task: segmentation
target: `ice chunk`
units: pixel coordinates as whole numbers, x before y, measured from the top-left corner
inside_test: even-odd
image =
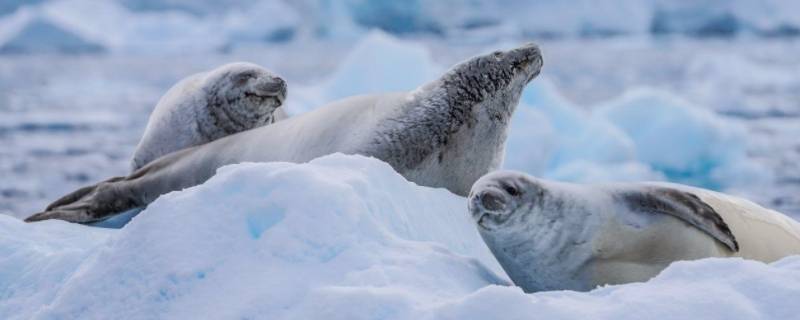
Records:
[[[431,13],[425,9],[424,2],[417,0],[398,2],[390,2],[379,0],[352,0],[348,2],[348,8],[354,21],[367,28],[377,28],[395,34],[418,33],[431,33],[440,34],[444,32],[435,17],[430,16]]]
[[[741,23],[737,17],[723,7],[704,6],[696,4],[693,6],[682,7],[669,9],[656,9],[651,22],[650,31],[656,35],[676,33],[701,37],[716,36],[722,36],[726,37],[735,36],[742,28]]]
[[[561,96],[550,81],[543,77],[536,80],[528,86],[524,92],[512,123],[507,144],[506,168],[525,171],[535,175],[542,175],[563,165],[576,161],[585,161],[603,164],[626,162],[635,160],[634,144],[627,135],[606,121],[596,119]]]
[[[600,106],[596,111],[599,117],[606,119],[626,132],[635,143],[637,158],[663,173],[672,181],[677,181],[714,189],[730,186],[743,176],[757,181],[765,178],[765,170],[746,164],[745,143],[745,130],[733,122],[724,120],[709,111],[693,105],[686,101],[664,92],[647,89],[634,89],[615,100]],[[743,171],[730,176],[719,172],[733,172],[732,168]]]
[[[361,40],[341,63],[338,69],[325,84],[325,94],[328,99],[337,99],[354,95],[398,91],[408,91],[436,78],[439,74],[442,68],[432,60],[428,51],[425,47],[418,43],[400,40],[380,31],[372,31]]]
[[[105,51],[104,47],[89,40],[85,39],[78,34],[61,25],[56,22],[48,20],[40,16],[29,18],[18,30],[15,35],[6,35],[7,39],[0,44],[0,54],[19,54],[42,53],[65,53],[69,54],[90,53],[97,53]]]
[[[121,230],[95,228],[56,221],[27,224],[8,216],[0,216],[0,307],[1,319],[58,318],[231,318],[304,319],[331,318],[385,318],[398,319],[526,317],[533,313],[549,318],[619,319],[670,316],[689,317],[699,314],[714,318],[787,318],[800,312],[800,305],[794,303],[800,282],[800,257],[790,257],[770,265],[738,259],[712,259],[675,263],[649,282],[605,287],[589,292],[557,291],[526,295],[518,288],[509,286],[466,212],[465,200],[442,189],[423,188],[405,180],[387,164],[371,158],[336,154],[301,164],[277,163],[246,163],[221,168],[218,174],[202,185],[162,196]]]

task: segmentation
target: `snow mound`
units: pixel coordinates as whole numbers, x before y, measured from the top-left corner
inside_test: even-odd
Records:
[[[385,163],[366,157],[333,155],[304,164],[273,163],[265,164],[242,164],[223,168],[206,184],[161,197],[122,229],[106,237],[92,236],[96,229],[55,222],[28,225],[7,217],[1,220],[4,231],[0,248],[17,254],[0,258],[0,265],[27,275],[4,274],[0,295],[0,319],[50,318],[180,318],[204,315],[214,318],[254,318],[303,317],[308,313],[329,312],[324,302],[335,305],[364,294],[363,312],[406,312],[406,305],[420,305],[471,292],[489,284],[506,283],[485,265],[500,270],[469,219],[464,199],[444,190],[419,187],[403,179]],[[53,252],[65,258],[44,262]],[[74,240],[82,234],[75,231],[86,231],[88,236]],[[60,250],[50,248],[61,244]]]
[[[605,287],[586,293],[567,291],[542,292],[526,296],[516,287],[488,286],[466,297],[441,306],[435,310],[432,318],[449,319],[475,319],[496,317],[500,311],[504,319],[526,319],[534,315],[538,318],[551,319],[689,319],[693,318],[714,319],[785,319],[795,317],[800,310],[800,305],[796,304],[797,288],[800,283],[800,256],[793,256],[769,265],[753,261],[737,259],[709,259],[687,262],[676,262],[648,282]]]
[[[371,158],[334,154],[303,164],[275,163],[249,163],[224,167],[205,184],[161,197],[121,230],[99,229],[53,221],[31,224],[0,215],[0,267],[7,271],[0,275],[0,319],[111,318],[163,318],[338,319],[484,319],[498,316],[527,318],[531,313],[548,318],[618,319],[669,316],[698,316],[731,319],[759,317],[783,319],[800,311],[800,305],[793,303],[800,283],[800,257],[791,257],[771,265],[737,259],[714,259],[676,263],[650,282],[600,288],[588,293],[561,291],[526,295],[518,288],[509,286],[468,217],[464,199],[444,190],[417,186],[403,179],[389,165]]]

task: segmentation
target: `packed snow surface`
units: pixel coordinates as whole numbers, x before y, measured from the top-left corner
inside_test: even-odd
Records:
[[[590,292],[545,292],[528,295],[511,285],[480,238],[467,213],[465,199],[443,190],[418,186],[402,178],[389,165],[372,158],[335,154],[301,164],[279,163],[246,163],[224,167],[205,184],[161,197],[122,229],[102,229],[56,221],[28,224],[7,216],[0,216],[0,267],[5,270],[0,277],[0,319],[124,318],[129,319],[175,318],[304,319],[466,319],[547,317],[562,318],[625,319],[661,317],[699,317],[715,319],[787,318],[800,312],[796,299],[800,280],[800,257],[790,257],[770,265],[737,259],[714,259],[676,263],[649,282],[600,288]]]

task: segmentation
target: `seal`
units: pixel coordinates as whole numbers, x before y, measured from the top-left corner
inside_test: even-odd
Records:
[[[192,75],[178,82],[159,101],[150,117],[144,133],[134,153],[131,166],[134,171],[162,156],[179,150],[207,143],[232,134],[273,123],[286,117],[285,113],[279,109],[286,97],[287,89],[285,81],[265,68],[251,63],[238,62],[223,65],[212,70]]]
[[[26,221],[57,219],[85,223],[99,221],[130,209],[144,207],[162,194],[200,184],[208,179],[223,165],[244,162],[304,162],[332,153],[357,154],[374,157],[385,161],[406,178],[421,185],[446,188],[455,193],[465,196],[474,182],[484,174],[498,167],[501,163],[508,126],[523,89],[541,71],[542,59],[539,48],[531,43],[517,48],[478,56],[456,65],[439,78],[412,91],[350,97],[319,108],[313,111],[265,126],[231,135],[203,145],[175,152],[160,158],[125,177],[118,177],[80,189],[54,202],[43,212],[30,216]]]
[[[736,257],[771,262],[789,255],[800,254],[800,224],[784,215],[739,198],[703,189],[668,183],[618,183],[594,185],[581,185],[541,180],[519,172],[499,171],[484,176],[474,184],[468,201],[469,210],[483,239],[514,283],[527,292],[550,290],[571,290],[588,291],[600,285],[645,281],[656,275],[674,261],[699,259],[709,257]]]

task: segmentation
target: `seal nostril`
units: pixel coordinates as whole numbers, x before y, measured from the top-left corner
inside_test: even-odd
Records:
[[[279,77],[275,77],[275,81],[278,86],[283,90],[285,90],[287,86],[285,80]]]
[[[492,192],[486,192],[482,194],[481,193],[480,198],[481,204],[486,210],[493,211],[499,211],[505,209],[505,202],[502,196],[499,195]]]

